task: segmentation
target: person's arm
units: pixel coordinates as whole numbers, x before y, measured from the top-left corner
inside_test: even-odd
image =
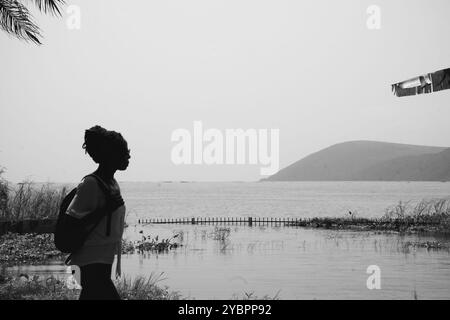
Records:
[[[117,252],[117,258],[115,274],[116,279],[121,277],[121,256],[122,244],[121,246],[122,239],[120,239],[116,246]]]
[[[73,217],[80,219],[84,217],[98,208],[98,188],[97,181],[92,177],[85,177],[79,185],[78,185],[76,194],[70,204],[66,212],[66,213]]]
[[[122,243],[122,239],[124,228],[124,223],[125,213],[119,218],[121,219],[120,224],[120,238],[117,244],[116,245],[116,251],[117,257],[116,268],[115,273],[116,279],[120,278],[121,274],[121,263]]]
[[[119,224],[120,230],[120,238],[118,242],[116,247],[117,257],[116,271],[115,273],[116,279],[121,277],[121,263],[122,243],[122,239],[124,230],[125,218],[125,213],[124,211],[120,218],[120,226]],[[120,194],[120,188],[118,184],[117,183],[117,187]]]

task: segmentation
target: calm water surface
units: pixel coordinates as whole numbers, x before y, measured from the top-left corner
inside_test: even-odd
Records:
[[[138,218],[209,216],[309,217],[316,216],[344,216],[349,210],[357,211],[360,216],[381,216],[387,207],[400,201],[409,201],[413,204],[423,199],[446,198],[450,196],[450,183],[322,182],[303,182],[299,183],[122,183],[122,190],[129,214],[127,220],[130,224],[124,236],[131,240],[137,240],[142,236],[139,231],[146,235],[166,237],[179,233],[183,246],[167,253],[123,256],[122,269],[129,276],[157,274],[163,273],[161,284],[186,296],[198,299],[217,299],[242,298],[247,292],[262,297],[266,295],[283,299],[414,299],[450,299],[450,254],[448,250],[429,250],[405,245],[409,241],[439,241],[449,243],[449,239],[360,232],[317,230],[287,227],[275,227],[219,226],[229,229],[229,235],[222,240],[215,240],[215,227],[210,225],[135,225]],[[15,272],[65,275],[65,267],[57,265],[12,267]],[[367,267],[371,265],[378,265],[381,271],[381,290],[368,290],[366,283],[368,276]]]
[[[124,255],[122,261],[122,268],[128,276],[157,274],[164,273],[160,284],[168,286],[186,296],[198,299],[217,299],[242,298],[246,292],[261,297],[266,295],[283,299],[413,299],[415,293],[418,299],[450,299],[450,254],[448,250],[430,250],[406,246],[407,241],[425,241],[434,239],[414,236],[401,236],[364,232],[332,231],[282,227],[258,227],[230,226],[230,235],[223,240],[214,240],[215,226],[165,226],[130,226],[125,235],[132,240],[141,236],[138,232],[142,230],[145,235],[168,237],[180,232],[183,246],[167,253],[138,255]],[[54,274],[65,276],[65,268],[60,265],[12,268],[17,272],[46,275]],[[381,270],[381,290],[369,290],[366,285],[368,276],[367,269],[371,265],[378,265]],[[448,239],[439,239],[448,243]]]
[[[436,182],[267,182],[263,183],[253,182],[224,182],[214,183],[206,182],[180,183],[122,183],[121,188],[127,207],[129,221],[133,221],[139,218],[167,218],[201,216],[225,216],[295,217],[342,216],[347,214],[349,210],[363,217],[378,217],[384,214],[387,207],[395,205],[400,201],[406,202],[410,201],[411,205],[423,199],[440,198],[450,198],[450,183]]]

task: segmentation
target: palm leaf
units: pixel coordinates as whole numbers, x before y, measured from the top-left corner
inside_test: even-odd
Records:
[[[47,14],[48,13],[52,13],[50,14],[61,16],[61,12],[59,6],[65,4],[65,0],[32,0],[30,1],[34,2],[38,9],[43,12]]]
[[[33,42],[37,44],[42,44],[39,40],[41,36],[39,27],[35,24],[30,13],[26,7],[22,4],[16,0],[0,0],[0,28],[10,34],[15,36],[20,39]]]

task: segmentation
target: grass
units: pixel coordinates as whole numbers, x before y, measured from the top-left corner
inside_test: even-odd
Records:
[[[0,300],[78,300],[81,289],[72,289],[66,280],[57,278],[53,276],[45,278],[36,275],[32,277],[26,274],[22,274],[18,276],[4,275],[0,275]],[[177,300],[186,299],[179,292],[169,290],[168,286],[162,286],[158,283],[163,280],[163,273],[156,275],[153,273],[147,277],[139,276],[132,279],[126,276],[113,281],[122,300]],[[244,292],[242,296],[233,295],[232,299],[239,300],[278,300],[280,291],[273,296],[266,295],[262,297],[257,296],[252,292]]]
[[[228,227],[223,227],[215,226],[214,230],[213,231],[209,233],[209,237],[219,243],[219,249],[221,252],[225,252],[229,247],[230,243],[230,239],[231,229]]]
[[[224,241],[228,240],[230,236],[231,230],[229,227],[221,227],[215,226],[214,230],[210,233],[210,237],[214,240],[220,241]]]
[[[59,205],[67,193],[66,187],[60,187],[56,188],[50,183],[39,186],[31,181],[25,181],[13,186],[9,183],[0,177],[0,221],[10,221],[14,222],[31,219],[35,220],[52,219],[56,218],[59,211]]]
[[[275,295],[271,296],[270,295],[258,296],[253,293],[255,292],[244,292],[242,296],[236,295],[236,294],[231,297],[235,300],[279,300],[279,297],[281,290],[278,290],[278,291]]]
[[[3,172],[4,174],[4,169],[0,167],[0,221],[4,215],[5,216],[7,211],[8,193],[9,193],[8,184],[2,177]]]
[[[0,275],[0,300],[78,300],[81,289],[72,289],[66,280],[60,279],[53,276],[45,278],[36,275],[32,277],[25,274],[16,277],[9,275]],[[169,290],[168,286],[162,286],[158,283],[163,280],[163,273],[156,275],[153,272],[149,277],[138,276],[133,279],[125,276],[118,280],[113,280],[117,290],[122,300],[179,300],[186,299],[179,292]],[[257,296],[252,292],[244,292],[241,296],[233,295],[231,299],[238,300],[278,300],[280,291],[273,296],[266,295],[262,297]]]
[[[45,278],[37,276],[31,277],[25,274],[15,277],[8,275],[0,275],[0,300],[78,300],[81,289],[71,289],[65,280],[58,279],[52,276]],[[124,277],[118,280],[114,280],[115,285],[122,300],[176,300],[181,299],[181,295],[177,292],[171,291],[165,286],[159,286],[158,283],[161,279],[162,274],[156,277],[152,274],[148,277],[138,276],[132,280],[128,277]]]
[[[340,217],[336,218],[332,217],[302,219],[291,223],[292,226],[331,229],[343,229],[358,230],[391,231],[411,233],[421,232],[427,233],[450,234],[450,199],[432,199],[430,200],[423,200],[413,206],[410,202],[399,202],[397,205],[387,208],[385,214],[380,218],[359,218],[354,215],[347,217]]]
[[[177,292],[173,291],[169,291],[168,286],[158,286],[158,282],[164,280],[162,277],[163,273],[156,276],[152,273],[149,277],[145,277],[141,276],[137,277],[132,280],[128,277],[124,277],[117,281],[116,279],[115,283],[116,287],[121,298],[125,300],[177,300],[181,299],[181,295]]]
[[[450,249],[450,245],[447,243],[445,243],[437,241],[416,241],[410,242],[412,241],[408,241],[404,243],[404,247],[407,248],[424,248],[430,250],[438,250],[445,249],[449,250]]]

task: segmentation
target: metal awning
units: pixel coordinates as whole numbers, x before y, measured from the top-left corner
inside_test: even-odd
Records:
[[[450,68],[448,68],[416,77],[402,82],[397,83],[392,85],[392,90],[395,95],[399,97],[416,95],[419,94],[430,93],[443,90],[450,89]]]

